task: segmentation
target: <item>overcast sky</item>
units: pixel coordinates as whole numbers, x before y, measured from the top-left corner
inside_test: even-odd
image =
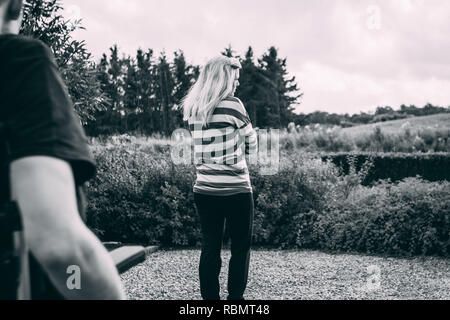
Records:
[[[229,44],[242,56],[251,44],[258,58],[271,46],[277,47],[281,57],[287,58],[288,72],[297,78],[298,84],[304,94],[296,112],[308,113],[318,110],[330,112],[351,114],[363,111],[374,111],[380,105],[389,105],[396,109],[402,104],[422,106],[428,102],[444,106],[450,106],[450,1],[446,0],[279,0],[201,0],[63,0],[67,17],[81,17],[87,30],[78,32],[77,37],[86,40],[88,48],[97,60],[116,42],[123,53],[134,55],[139,47],[146,49],[151,48],[158,52],[165,50],[171,59],[173,50],[182,49],[189,63],[202,64],[209,58],[218,54]]]

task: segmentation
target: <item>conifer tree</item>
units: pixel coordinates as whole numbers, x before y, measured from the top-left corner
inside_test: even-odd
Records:
[[[180,51],[174,52],[174,58],[172,70],[174,81],[174,95],[173,93],[174,108],[175,108],[174,112],[173,127],[183,127],[183,112],[181,106],[182,99],[186,96],[190,88],[198,77],[199,72],[199,68],[188,64],[186,61],[183,51],[179,50]]]
[[[225,48],[223,52],[220,53],[225,56],[230,58],[235,57],[237,57],[234,50],[232,48],[231,44],[229,44],[228,47]]]
[[[243,102],[248,112],[251,119],[252,123],[255,127],[261,124],[257,113],[258,109],[260,109],[262,97],[261,92],[259,92],[258,75],[258,69],[254,62],[254,55],[252,47],[249,47],[245,55],[245,59],[241,61],[242,67],[242,71],[240,74],[240,78],[239,80],[240,84],[236,92],[236,96],[240,98]]]
[[[153,68],[153,50],[149,49],[144,54],[143,50],[139,49],[136,56],[137,62],[138,95],[138,107],[143,113],[141,117],[140,128],[147,133],[151,133],[155,131],[154,107],[156,103],[155,98],[155,87],[152,76]]]
[[[158,64],[154,67],[155,73],[154,71],[155,90],[156,106],[159,106],[160,124],[161,124],[160,131],[161,132],[168,136],[170,135],[171,123],[171,116],[173,113],[173,102],[174,80],[171,72],[171,68],[166,56],[165,52],[162,52],[158,60]]]
[[[296,77],[288,78],[286,59],[282,59],[278,58],[278,53],[276,47],[270,47],[268,50],[259,61],[266,87],[267,92],[269,92],[268,101],[269,108],[268,112],[270,116],[268,124],[269,126],[278,128],[287,126],[287,124],[293,119],[293,104],[296,103],[302,94],[298,94],[299,88],[298,90],[295,78]]]

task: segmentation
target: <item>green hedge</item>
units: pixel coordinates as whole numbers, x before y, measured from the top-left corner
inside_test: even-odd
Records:
[[[128,150],[120,146],[105,148],[98,148],[93,151],[98,165],[97,177],[88,185],[88,225],[105,241],[113,241],[148,243],[159,243],[166,246],[181,245],[198,245],[201,239],[199,220],[195,210],[192,189],[195,178],[194,166],[176,166],[171,163],[169,153],[154,152],[153,148]],[[287,168],[283,168],[276,176],[262,176],[255,171],[252,177],[255,198],[257,203],[255,213],[255,243],[260,244],[287,247],[295,246],[296,232],[292,223],[297,211],[321,210],[323,204],[322,197],[327,191],[326,181],[320,185],[317,178],[307,179],[305,171],[299,170],[294,173]],[[319,171],[314,170],[309,174],[310,178]],[[315,164],[321,166],[320,160],[316,160]]]
[[[318,244],[321,249],[397,255],[429,255],[450,256],[450,183],[428,183],[416,178],[409,178],[397,184],[393,185],[384,181],[371,188],[361,186],[352,191],[349,197],[343,201],[339,202],[322,214],[318,215],[312,228],[313,232],[312,246]],[[299,245],[305,245],[302,229],[299,229],[298,237]]]
[[[428,181],[440,181],[445,180],[450,181],[450,153],[431,153],[427,154],[423,153],[351,153],[343,153],[321,154],[322,161],[331,160],[337,166],[342,169],[345,174],[349,173],[350,162],[354,163],[358,171],[366,161],[373,161],[373,165],[368,172],[368,173],[362,184],[367,185],[379,180],[388,179],[392,181],[399,181],[405,178],[419,176]]]
[[[255,200],[254,245],[275,246],[282,248],[305,248],[415,255],[426,254],[449,256],[450,182],[428,182],[417,179],[407,180],[396,185],[386,183],[371,187],[362,187],[361,182],[364,177],[357,173],[342,175],[334,164],[322,162],[321,158],[304,155],[289,155],[283,154],[278,174],[270,176],[261,175],[255,166],[250,168]],[[190,246],[200,244],[201,237],[199,220],[194,207],[192,188],[195,178],[194,166],[173,166],[167,152],[156,152],[154,147],[134,146],[94,147],[94,152],[98,165],[98,175],[89,185],[88,225],[104,240],[148,244],[161,244],[165,246]]]
[[[133,243],[161,243],[167,245],[193,245],[197,243],[200,236],[197,217],[193,205],[192,187],[190,183],[194,177],[194,170],[181,170],[172,166],[167,159],[167,155],[139,150],[128,150],[119,146],[94,151],[98,167],[97,177],[88,185],[88,225],[105,240],[114,240]]]

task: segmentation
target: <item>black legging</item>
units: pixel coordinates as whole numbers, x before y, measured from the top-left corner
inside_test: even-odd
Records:
[[[225,219],[227,219],[231,241],[231,257],[229,265],[228,284],[228,295],[227,299],[234,300],[238,300],[243,299],[243,295],[247,284],[249,265],[251,240],[252,236],[253,214],[254,205],[252,193],[244,193],[228,196],[216,196],[194,193],[194,198],[198,213],[200,216],[203,239],[199,270],[200,280],[200,286],[202,298],[206,300],[220,300],[220,296],[219,277],[222,259],[220,255],[222,246]]]

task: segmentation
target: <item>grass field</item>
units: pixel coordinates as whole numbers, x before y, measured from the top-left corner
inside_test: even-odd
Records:
[[[375,123],[347,128],[322,126],[318,124],[313,126],[299,127],[293,131],[282,130],[280,136],[280,148],[289,150],[296,149],[308,152],[368,151],[373,152],[450,152],[450,113],[441,114]],[[151,153],[165,151],[171,146],[177,144],[180,140],[173,140],[160,134],[155,134],[151,136],[123,134],[109,137],[102,137],[90,138],[90,145],[94,148],[107,148],[119,145],[125,145],[130,149],[143,149]],[[191,142],[188,132],[183,142],[187,144]],[[259,137],[260,141],[266,141],[265,134],[261,133]],[[378,126],[381,130],[379,135],[374,135]]]
[[[432,257],[408,259],[362,255],[342,254],[331,254],[315,251],[304,251],[254,250],[251,256],[250,273],[245,298],[253,300],[344,300],[351,299],[374,300],[386,299],[390,300],[429,299],[450,300],[450,260]],[[149,256],[147,260],[121,275],[129,298],[137,300],[200,300],[198,274],[199,250],[175,250],[173,251],[159,251]],[[226,298],[226,287],[230,250],[222,250],[222,267],[220,278],[222,299]],[[376,280],[371,284],[370,279]]]
[[[427,129],[436,130],[450,130],[450,113],[446,113],[440,114],[418,117],[414,117],[406,119],[396,120],[357,126],[343,129],[341,132],[351,138],[358,136],[371,134],[378,125],[384,133],[389,134],[399,134],[402,129],[402,126],[409,122],[410,126],[411,133],[414,134],[421,130]]]

